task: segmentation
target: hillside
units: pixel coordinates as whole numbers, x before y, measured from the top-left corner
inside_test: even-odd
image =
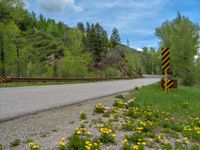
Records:
[[[38,17],[34,12],[29,12],[25,9],[22,0],[16,1],[8,0],[10,1],[1,0],[0,3],[0,34],[0,75],[3,75],[13,77],[86,77],[137,77],[146,72],[145,67],[149,69],[149,65],[145,65],[145,60],[152,59],[148,52],[144,54],[122,44],[121,45],[119,31],[114,27],[111,35],[109,38],[106,30],[98,23],[87,23],[85,26],[82,22],[77,23],[77,27],[73,28],[62,22],[57,22],[53,19],[45,18],[41,13]],[[159,63],[155,64],[157,68],[157,72],[159,72]]]

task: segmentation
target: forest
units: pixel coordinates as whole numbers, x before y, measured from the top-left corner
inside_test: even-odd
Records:
[[[61,21],[56,23],[53,19],[45,18],[41,13],[38,17],[34,12],[28,12],[24,7],[23,1],[19,0],[0,0],[0,74],[12,77],[136,77],[141,76],[142,73],[151,74],[157,74],[161,73],[160,66],[160,54],[153,48],[144,48],[144,52],[139,52],[129,47],[129,44],[125,45],[121,44],[120,35],[118,29],[114,27],[111,35],[109,36],[101,24],[97,23],[87,23],[85,24],[78,22],[76,27],[70,27]]]
[[[138,51],[132,48],[130,48],[128,38],[127,40],[127,44],[121,44],[120,33],[116,27],[114,27],[110,36],[99,22],[93,23],[86,23],[78,22],[76,27],[70,27],[65,23],[61,21],[59,22],[49,18],[45,18],[42,14],[38,15],[25,9],[25,6],[22,0],[0,0],[0,75],[3,75],[11,77],[124,77],[141,77],[142,74],[162,74],[161,65],[161,49],[164,47],[170,47],[170,65],[171,75],[175,77],[180,78],[185,85],[192,85],[199,81],[200,84],[200,57],[194,57],[199,55],[199,35],[200,31],[199,24],[193,23],[190,19],[178,12],[176,17],[170,21],[168,20],[162,23],[161,26],[155,29],[155,35],[160,39],[159,48],[157,49],[150,47],[143,47],[143,51]]]

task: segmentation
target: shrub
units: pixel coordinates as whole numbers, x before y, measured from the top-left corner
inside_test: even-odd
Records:
[[[114,102],[113,106],[120,108],[123,108],[125,104],[123,100],[118,100]]]
[[[87,140],[87,139],[78,135],[73,135],[69,137],[68,140],[69,140],[67,144],[67,149],[74,150],[84,150],[85,148],[85,144]]]
[[[126,139],[130,142],[137,144],[139,141],[140,143],[144,142],[144,135],[145,134],[136,132],[130,135],[131,136],[126,136]]]
[[[194,85],[195,81],[195,77],[193,73],[190,71],[186,72],[183,74],[183,76],[181,82],[183,85],[190,86]]]
[[[115,139],[115,136],[117,135],[113,134],[113,130],[108,128],[101,128],[99,129],[101,133],[99,140],[103,143],[114,143]]]
[[[104,113],[104,109],[102,105],[103,104],[96,104],[95,107],[94,112],[97,113]]]

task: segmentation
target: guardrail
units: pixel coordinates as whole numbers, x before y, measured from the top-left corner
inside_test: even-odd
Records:
[[[100,81],[115,80],[122,80],[135,79],[133,78],[96,78],[98,77],[92,78],[88,77],[72,78],[60,78],[50,77],[46,78],[45,76],[45,78],[39,77],[8,77],[3,81],[6,82],[48,82],[52,81],[57,82],[74,81]]]

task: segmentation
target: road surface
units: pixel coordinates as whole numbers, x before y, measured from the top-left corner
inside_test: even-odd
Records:
[[[92,83],[69,84],[63,85],[59,85],[37,86],[19,87],[5,88],[0,88],[0,121],[4,121],[31,114],[46,110],[53,108],[60,107],[88,100],[96,99],[102,97],[130,90],[137,86],[148,85],[156,82],[160,80],[160,78],[151,78],[146,78],[132,80],[128,80],[108,81]]]

